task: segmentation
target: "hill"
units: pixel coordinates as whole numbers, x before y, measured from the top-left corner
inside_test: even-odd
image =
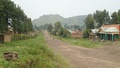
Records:
[[[84,20],[86,17],[86,15],[79,15],[81,16],[77,16],[66,18],[66,24],[71,25],[81,25],[81,26],[85,24],[84,21]]]
[[[57,14],[52,14],[48,15],[44,15],[40,17],[37,19],[35,19],[32,21],[33,25],[37,25],[38,26],[46,24],[48,24],[52,23],[53,24],[57,22],[58,21],[59,21],[63,24],[62,25],[66,24],[69,25],[78,25],[82,26],[85,25],[83,20],[86,18],[86,15],[75,16],[73,17],[65,18]]]

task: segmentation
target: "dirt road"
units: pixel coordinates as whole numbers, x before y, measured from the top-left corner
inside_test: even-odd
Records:
[[[52,48],[58,53],[62,54],[62,56],[69,60],[70,63],[74,65],[73,66],[72,68],[120,68],[120,45],[106,45],[102,47],[98,48],[86,48],[73,45],[67,43],[59,40],[58,39],[54,39],[50,37],[47,31],[45,31],[45,35],[47,44]]]

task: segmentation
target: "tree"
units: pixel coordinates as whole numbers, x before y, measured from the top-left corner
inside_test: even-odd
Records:
[[[83,38],[89,38],[89,35],[90,29],[85,29],[83,32]]]
[[[53,25],[52,24],[48,24],[48,26],[47,30],[51,33],[53,29]]]
[[[52,34],[55,35],[66,38],[70,37],[70,32],[62,27],[61,23],[60,22],[56,22],[54,26],[54,29],[52,30]]]
[[[60,31],[61,31],[63,27],[62,28],[61,22],[56,22],[54,26],[56,34],[56,35],[60,35]]]
[[[117,12],[113,12],[111,16],[112,18],[112,23],[117,24],[118,24],[118,13]]]
[[[118,22],[120,25],[120,8],[118,11]]]
[[[66,24],[64,24],[64,28],[69,29],[71,29],[69,28],[71,27]]]
[[[84,38],[88,38],[89,36],[90,29],[93,29],[94,27],[94,19],[92,14],[88,14],[88,15],[84,21],[86,25],[86,28],[83,32],[83,36]]]
[[[61,22],[56,22],[54,26],[56,34],[57,35],[59,35],[60,30],[61,32],[62,27]]]
[[[63,28],[63,33],[62,37],[65,38],[69,38],[70,36],[70,32],[68,30],[64,29]]]
[[[84,21],[86,25],[86,29],[93,29],[94,27],[94,19],[92,14],[88,14],[88,15]]]
[[[26,32],[33,31],[33,27],[32,22],[30,18],[27,18],[25,22],[23,23],[22,24],[24,29],[22,29],[22,32]],[[22,28],[20,27],[19,27],[20,29]]]
[[[118,11],[118,16],[120,16],[120,8]]]
[[[101,11],[97,10],[96,11],[94,14],[94,18],[96,22],[97,24],[98,22],[98,28],[102,26],[104,24],[109,24],[110,17],[109,16],[109,12],[105,10]]]
[[[8,29],[8,25],[12,26],[14,30],[14,32],[18,32],[19,33],[23,32],[32,31],[33,29],[32,23],[31,19],[27,17],[23,11],[20,6],[16,6],[16,4],[13,4],[15,3],[10,0],[0,0],[0,33],[4,34],[4,32],[5,34]]]
[[[0,31],[1,33],[5,33],[7,30],[8,25],[9,23],[8,24],[9,17],[10,19],[14,8],[13,7],[15,6],[14,3],[9,0],[0,0],[0,25],[1,25],[0,29],[3,29],[1,30]]]

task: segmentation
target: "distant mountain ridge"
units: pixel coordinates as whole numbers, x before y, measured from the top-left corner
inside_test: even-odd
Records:
[[[78,25],[82,26],[85,25],[84,20],[87,16],[88,15],[81,15],[67,18],[65,18],[57,14],[51,14],[49,15],[44,15],[40,17],[37,19],[35,19],[32,21],[33,25],[39,26],[42,25],[47,24],[51,24],[49,23],[53,24],[59,21],[60,22],[61,22],[63,26],[64,24],[71,25]]]

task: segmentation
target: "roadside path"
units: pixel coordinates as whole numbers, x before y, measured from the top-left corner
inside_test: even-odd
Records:
[[[71,68],[120,68],[120,45],[107,45],[103,47],[99,48],[86,48],[82,47],[69,44],[60,40],[51,38],[48,33],[47,31],[44,32],[47,44],[52,48],[53,48],[54,51],[56,51],[56,53],[59,53],[65,58],[72,64],[73,64],[73,67]]]

